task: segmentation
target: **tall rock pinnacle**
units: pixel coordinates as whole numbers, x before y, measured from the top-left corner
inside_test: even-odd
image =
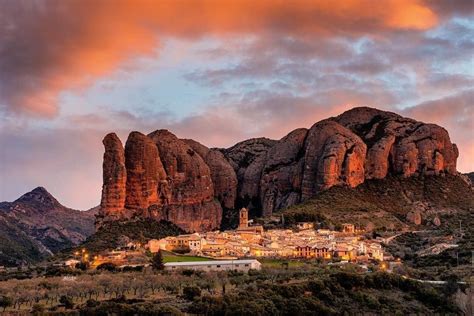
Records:
[[[106,211],[108,213],[118,212],[124,209],[126,197],[126,190],[127,172],[125,164],[125,160],[124,149],[120,140],[115,133],[110,133],[103,138],[103,142],[105,149],[103,163],[103,183],[101,205],[101,209]]]

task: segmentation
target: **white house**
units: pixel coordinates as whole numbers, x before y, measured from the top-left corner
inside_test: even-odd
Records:
[[[174,262],[165,263],[165,269],[168,270],[189,269],[193,270],[214,271],[234,270],[243,271],[247,271],[251,269],[257,270],[261,270],[261,263],[256,260],[214,260],[210,261]]]
[[[71,268],[75,268],[76,264],[79,263],[80,263],[80,261],[75,259],[69,259],[64,262],[64,265],[69,267]]]

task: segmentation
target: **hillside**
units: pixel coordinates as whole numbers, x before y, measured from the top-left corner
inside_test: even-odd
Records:
[[[450,219],[457,214],[470,214],[474,209],[474,190],[461,177],[450,175],[440,176],[412,177],[408,178],[396,177],[388,177],[382,180],[369,180],[355,188],[351,188],[339,186],[331,188],[318,194],[304,203],[290,207],[282,211],[287,225],[298,221],[324,221],[336,225],[347,222],[356,224],[363,228],[370,229],[374,228],[383,229],[401,229],[416,225],[406,217],[410,213],[417,213],[421,215],[421,227],[435,227],[434,220],[437,216],[441,223],[440,228],[448,225]]]
[[[468,278],[472,273],[471,263],[474,240],[474,189],[460,176],[430,176],[425,178],[414,177],[408,178],[390,177],[383,180],[368,181],[356,188],[334,187],[317,195],[303,204],[293,206],[281,212],[284,216],[285,224],[290,225],[298,221],[317,221],[324,227],[333,227],[340,228],[341,223],[351,223],[368,231],[375,230],[380,234],[387,230],[405,231],[386,245],[389,253],[403,260],[407,267],[411,267],[413,276],[429,279],[442,279],[451,274],[463,279]],[[436,248],[444,244],[454,245],[456,247],[437,253]],[[415,223],[413,214],[419,215],[422,223]],[[463,231],[458,230],[461,221]]]
[[[182,229],[171,223],[166,221],[162,221],[158,222],[141,220],[137,220],[133,221],[126,221],[122,222],[118,221],[107,223],[101,227],[83,243],[79,247],[85,248],[94,253],[100,252],[106,250],[111,250],[123,245],[130,241],[145,243],[152,239],[160,239],[169,236],[177,235],[185,233]]]
[[[92,209],[88,211],[81,211],[70,209],[62,205],[44,188],[39,187],[22,196],[13,202],[0,202],[0,265],[14,265],[39,261],[59,251],[79,244],[95,231],[94,222],[97,209]]]

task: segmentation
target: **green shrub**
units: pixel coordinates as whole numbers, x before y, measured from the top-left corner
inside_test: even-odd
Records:
[[[106,262],[99,265],[98,265],[96,269],[100,271],[103,270],[111,272],[113,272],[117,270],[117,266],[113,263],[109,262]]]
[[[193,286],[188,286],[183,288],[183,297],[188,300],[194,300],[194,298],[201,296],[201,290],[199,287]]]

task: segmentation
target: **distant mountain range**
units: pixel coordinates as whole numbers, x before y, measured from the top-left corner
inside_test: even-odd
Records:
[[[81,211],[68,208],[62,205],[43,187],[38,187],[22,196],[13,202],[0,202],[0,265],[8,266],[34,262],[44,259],[62,250],[82,243],[86,238],[94,233],[95,229],[94,224],[96,215],[98,211],[98,207],[85,211]]]

